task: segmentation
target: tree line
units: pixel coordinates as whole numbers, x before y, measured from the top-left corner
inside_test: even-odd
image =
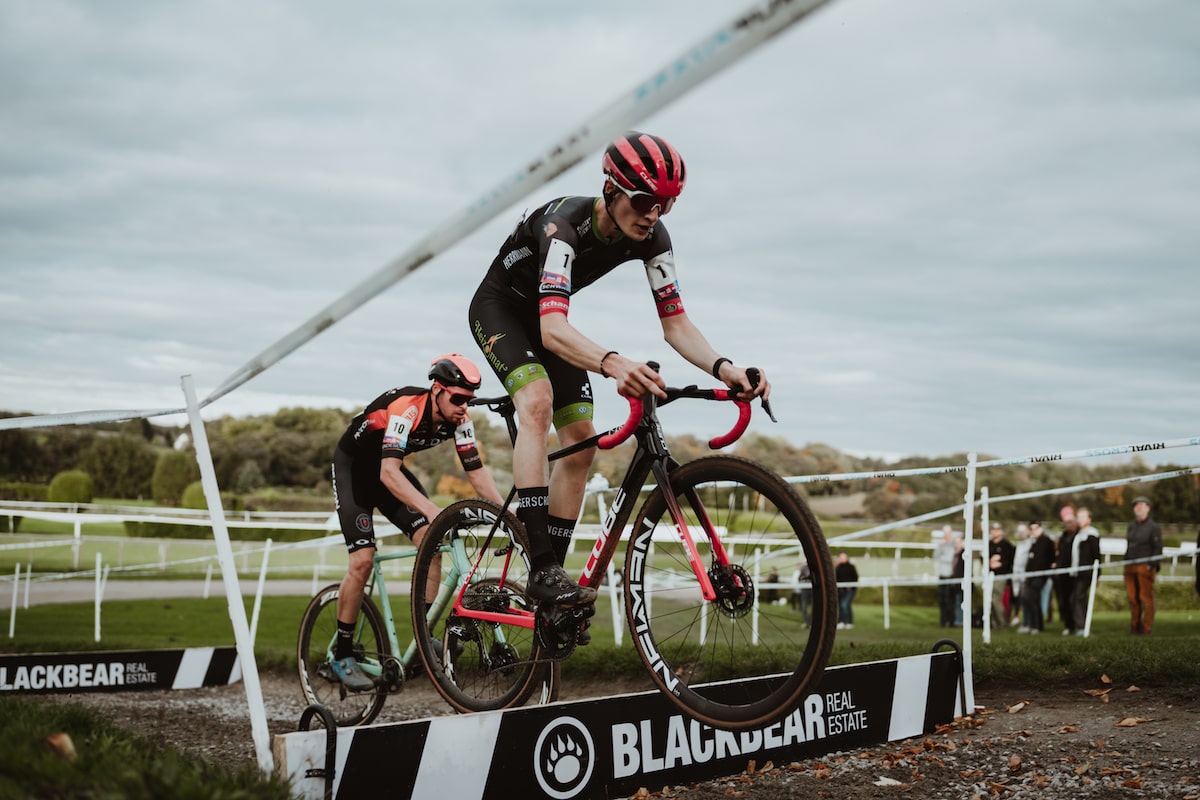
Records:
[[[143,499],[166,505],[181,505],[185,490],[200,478],[186,428],[157,425],[145,419],[126,422],[0,431],[0,499],[45,499],[51,483],[65,474],[87,476],[95,498]],[[272,414],[236,418],[228,416],[205,423],[219,487],[244,508],[331,509],[330,462],[337,442],[356,411],[286,407]],[[1002,520],[1055,520],[1062,505],[1089,506],[1099,527],[1115,531],[1130,519],[1133,496],[1149,495],[1155,519],[1166,525],[1195,525],[1200,519],[1200,475],[1187,475],[1164,480],[996,504],[991,515]],[[962,503],[966,479],[959,473],[820,482],[796,486],[807,495],[846,495],[862,493],[865,517],[879,521],[897,520]],[[913,469],[967,463],[965,452],[936,457],[909,457],[894,463],[852,456],[820,442],[795,445],[782,438],[750,434],[732,449],[786,476],[838,474]],[[1151,469],[1137,457],[1125,463],[1094,463],[1078,460],[989,468],[978,473],[993,498],[1054,488],[1081,485],[1180,468],[1169,464]],[[411,455],[406,462],[430,493],[460,497],[472,492],[451,445]],[[502,489],[511,485],[511,448],[506,428],[483,412],[473,415],[480,450]],[[630,457],[627,446],[597,453],[595,470],[616,486]],[[673,454],[682,462],[710,453],[705,441],[687,435],[668,438]]]

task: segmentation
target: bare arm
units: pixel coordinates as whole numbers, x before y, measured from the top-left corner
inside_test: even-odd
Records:
[[[541,316],[541,330],[543,342],[547,348],[574,365],[616,380],[619,392],[629,396],[641,396],[650,391],[661,398],[665,398],[665,384],[661,377],[647,366],[610,351],[592,341],[571,325],[564,314],[552,313]]]
[[[665,341],[683,357],[698,368],[710,374],[713,366],[721,356],[709,343],[702,333],[691,321],[685,313],[661,318]],[[760,382],[753,390],[745,368],[735,366],[731,361],[726,361],[720,365],[718,376],[729,388],[738,390],[744,400],[760,395],[768,399],[770,392],[770,383],[760,369]]]
[[[499,493],[493,477],[487,468],[483,467],[467,472],[467,477],[478,496],[494,501],[503,508],[504,500]]]
[[[415,487],[401,471],[402,459],[396,458],[383,458],[380,467],[380,479],[384,486],[399,500],[414,509],[423,513],[428,520],[432,521],[437,515],[441,509]]]

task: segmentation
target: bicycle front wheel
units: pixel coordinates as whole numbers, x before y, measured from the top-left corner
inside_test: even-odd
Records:
[[[487,711],[525,704],[536,692],[539,702],[548,701],[557,692],[556,673],[540,660],[540,647],[533,629],[504,622],[491,622],[453,614],[454,601],[463,583],[470,581],[462,600],[467,609],[503,613],[515,610],[532,611],[535,605],[524,594],[529,572],[523,527],[512,514],[486,499],[474,498],[455,502],[443,510],[429,526],[419,546],[412,578],[413,598],[421,598],[432,574],[441,588],[430,610],[421,602],[412,602],[413,630],[418,649],[439,694],[458,712]]]
[[[375,688],[368,692],[349,693],[332,671],[330,661],[337,633],[337,600],[341,585],[333,583],[316,594],[303,614],[297,644],[297,661],[302,691],[308,703],[324,705],[330,710],[338,726],[352,726],[369,723],[380,713],[388,692],[388,670],[398,668],[390,654],[390,647],[382,614],[369,597],[364,596],[355,635],[354,654],[364,672],[375,680]]]
[[[825,539],[817,521],[795,490],[778,476],[754,462],[734,456],[716,455],[686,463],[670,472],[671,484],[717,597],[706,602],[660,486],[651,493],[636,518],[628,548],[625,573],[626,614],[638,652],[660,690],[687,714],[718,729],[743,730],[770,725],[788,715],[818,683],[833,647],[837,609],[833,568]],[[806,560],[812,574],[812,622],[807,627],[801,614],[763,592],[763,581],[772,564],[790,567]],[[722,548],[728,558],[724,566],[718,556]]]

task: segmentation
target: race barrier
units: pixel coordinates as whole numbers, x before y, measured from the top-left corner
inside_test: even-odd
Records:
[[[325,729],[276,735],[272,743],[276,772],[305,798],[369,796],[385,784],[393,798],[483,800],[544,796],[560,800],[630,796],[643,787],[654,789],[740,773],[754,762],[759,768],[927,734],[963,714],[962,654],[956,649],[925,655],[829,668],[816,688],[785,720],[765,728],[736,733],[716,730],[684,715],[656,691],[482,713],[340,729],[331,737]]]
[[[0,694],[38,694],[123,691],[161,689],[185,689],[233,684],[241,679],[241,668],[235,646],[158,650],[130,651],[92,651],[86,652],[0,655]]]

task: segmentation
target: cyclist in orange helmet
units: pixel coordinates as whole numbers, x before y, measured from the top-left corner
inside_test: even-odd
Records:
[[[602,163],[605,178],[601,196],[558,197],[521,220],[499,251],[472,300],[468,318],[479,348],[513,399],[519,420],[512,468],[519,497],[518,513],[529,534],[532,573],[527,591],[536,599],[566,606],[592,603],[595,590],[578,586],[561,567],[578,515],[595,450],[588,449],[556,461],[552,473],[548,469],[546,441],[552,423],[563,446],[570,445],[594,435],[590,372],[615,381],[620,394],[665,396],[663,379],[646,364],[623,355],[585,336],[567,319],[572,295],[628,261],[642,261],[666,341],[685,359],[747,398],[769,395],[770,385],[765,376],[753,387],[745,371],[713,348],[687,315],[680,294],[670,237],[660,219],[672,210],[687,180],[685,163],[675,148],[658,136],[631,131],[615,139],[604,151]]]
[[[462,466],[477,495],[504,504],[491,474],[483,466],[466,406],[482,383],[479,368],[462,354],[452,353],[436,357],[429,368],[430,387],[394,388],[380,395],[352,420],[337,445],[333,460],[333,491],[340,525],[349,551],[349,567],[339,589],[337,613],[338,635],[331,671],[352,691],[368,691],[374,686],[352,657],[352,640],[376,546],[372,512],[376,509],[414,542],[419,544],[430,522],[440,512],[416,476],[403,465],[405,456],[453,439]],[[427,591],[426,602],[434,596]]]

